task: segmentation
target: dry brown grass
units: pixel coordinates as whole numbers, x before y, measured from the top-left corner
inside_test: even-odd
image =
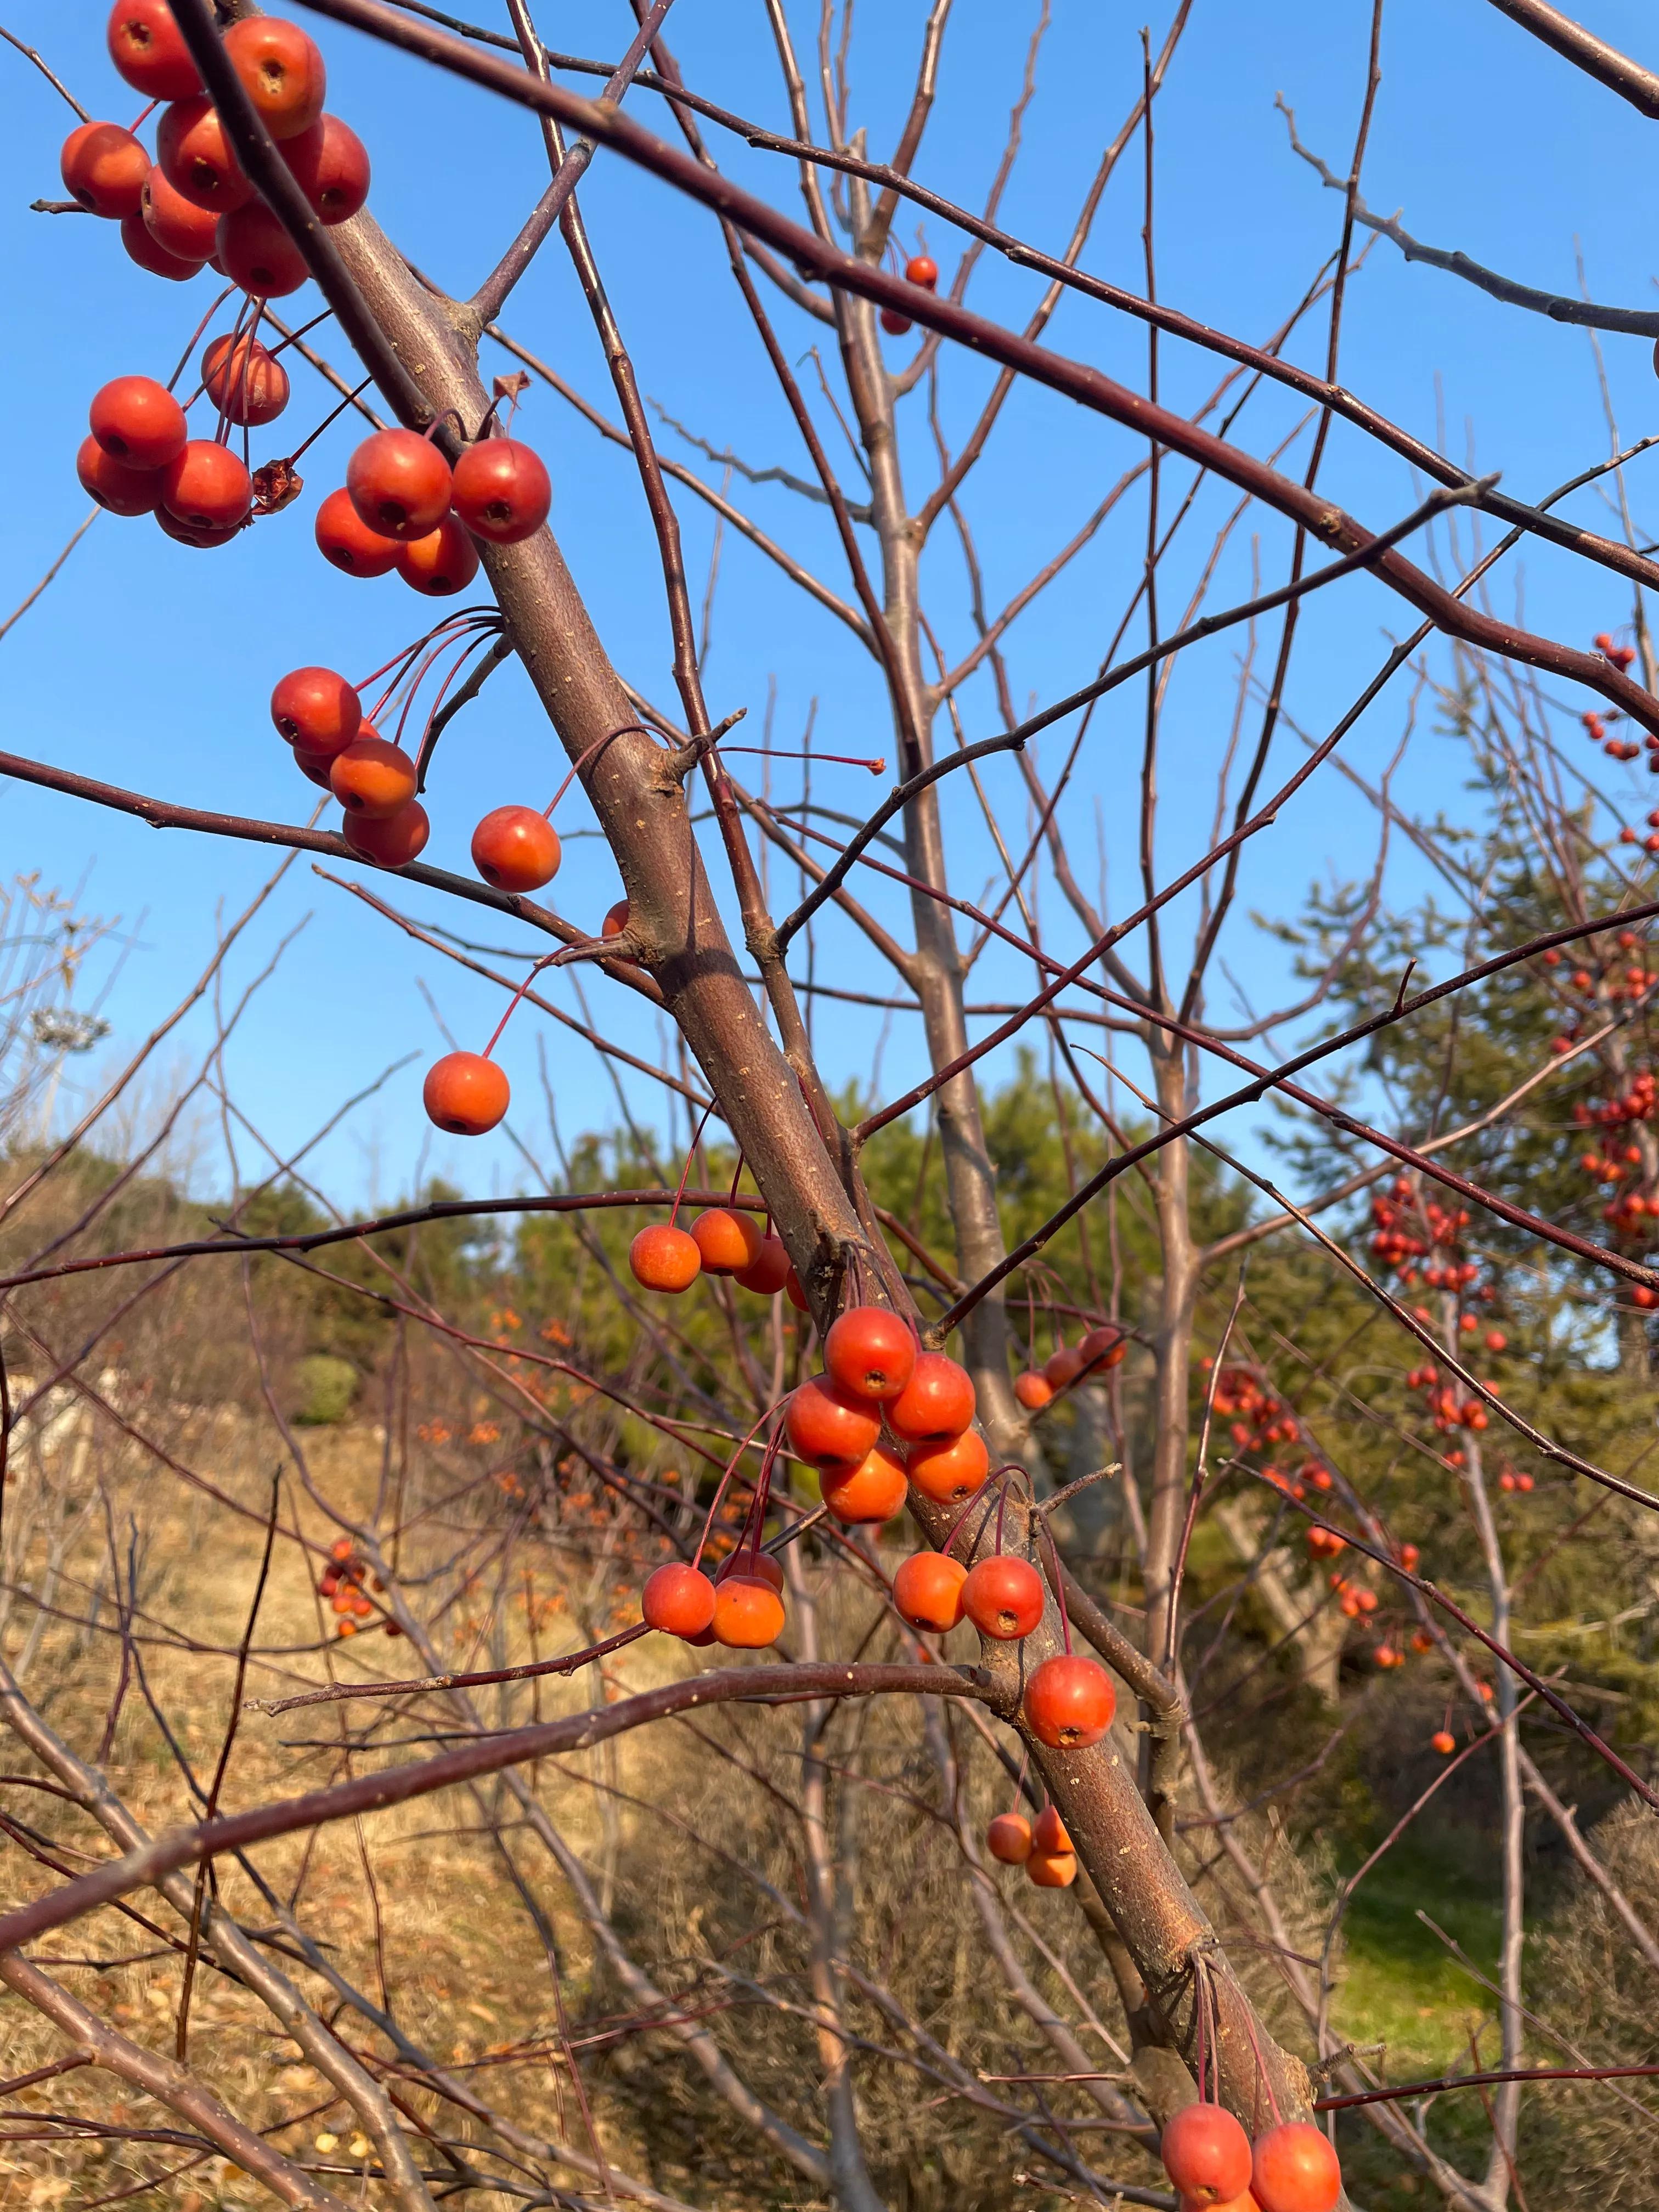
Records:
[[[812,2202],[811,2193],[747,2135],[662,2033],[630,2033],[633,2012],[559,1875],[489,1784],[261,1847],[258,1870],[353,1984],[388,2005],[405,2033],[531,2131],[586,2145],[558,2044],[558,2002],[544,1953],[502,1863],[505,1848],[557,1934],[563,1990],[607,2158],[709,2205]],[[270,1433],[252,1415],[149,1408],[144,1430],[234,1502],[223,1505],[76,1417],[43,1455],[26,1449],[8,1498],[21,1579],[40,1586],[59,1546],[54,1603],[65,1616],[98,1609],[98,1630],[17,1608],[4,1638],[53,1729],[88,1759],[103,1738],[121,1650],[110,1601],[109,1533],[141,1522],[137,1635],[145,1683],[129,1689],[102,1770],[152,1832],[200,1809],[166,1738],[204,1783],[217,1759],[270,1499]],[[539,1802],[589,1870],[620,1934],[671,1998],[707,2015],[738,2070],[786,2117],[816,2137],[817,2055],[808,2021],[798,1838],[780,1806],[799,1785],[799,1722],[760,1710],[646,1732],[538,1770]],[[874,1785],[848,1791],[855,1962],[953,2057],[1000,2072],[1053,2061],[993,1981],[963,1911],[957,1841],[933,1814],[938,1781],[912,1714],[850,1708],[834,1725],[830,1752]],[[293,2154],[362,2170],[368,2153],[354,2118],[250,1995],[208,1969],[191,2002],[191,2060],[233,2110]],[[1004,2201],[1011,2159],[1000,2129],[932,2078],[872,2052],[858,2069],[869,2156],[893,2203],[921,2211]],[[449,1664],[497,1665],[531,1656],[527,1577],[539,1654],[578,1644],[612,1619],[615,1577],[577,1575],[560,1539],[520,1530],[507,1588],[477,1587],[444,1611],[434,1636]],[[295,1547],[277,1546],[246,1688],[253,1698],[411,1668],[410,1645],[374,1632],[339,1643]],[[183,1977],[180,1960],[117,1912],[105,1911],[42,1947],[66,1984],[136,2040],[171,2051]],[[351,1738],[380,1709],[356,1703],[272,1717],[244,1713],[222,1802],[227,1811],[339,1778],[385,1753],[353,1753]],[[90,2203],[188,2158],[154,2145],[63,2142],[7,2145],[0,2204]],[[571,1711],[663,1679],[690,1656],[653,1638],[575,1679],[479,1692],[488,1725]],[[373,1512],[384,1438],[363,1425],[304,1436],[310,1481],[348,1517]],[[1079,1992],[1112,2017],[1111,1986],[1070,1902],[1004,1878],[1010,1902],[1066,1960]],[[26,2108],[122,2125],[167,2123],[142,2097],[88,2070],[24,2093]],[[58,1800],[8,1786],[5,1808],[65,1852],[106,1853],[92,1822]],[[13,2076],[59,2055],[63,2039],[15,1998],[5,1998],[0,2063]],[[185,2209],[253,2203],[258,2188],[213,2159],[188,2167],[162,2194]],[[409,1701],[386,1739],[412,1757],[455,1716],[438,1698]],[[455,1547],[455,1527],[435,1521],[405,1545],[401,1569],[412,1589]],[[853,1648],[878,1610],[866,1594],[836,1596],[823,1627],[831,1649]],[[250,1929],[271,1929],[275,1916],[239,1867],[220,1868],[221,1897]],[[398,2089],[422,2119],[459,2144],[479,2139],[464,2116],[405,2079]],[[914,2045],[880,2005],[855,1999],[850,2025],[883,2051]],[[280,1522],[323,1544],[334,1529],[286,1479]],[[1149,2161],[1083,2136],[1084,2152],[1121,2174],[1151,2178]],[[449,1488],[453,1468],[411,1465],[409,1497]],[[1074,2010],[1063,1978],[1026,1947],[1046,1996]],[[49,1882],[12,1849],[14,1896]],[[331,2002],[322,1979],[300,1966],[295,1974],[319,2010]],[[477,1492],[484,1522],[511,1510],[497,1486]],[[380,2037],[346,2016],[354,2048],[384,2051]],[[177,1918],[151,1894],[135,1902],[174,1934]],[[981,1757],[973,1817],[995,1808]]]

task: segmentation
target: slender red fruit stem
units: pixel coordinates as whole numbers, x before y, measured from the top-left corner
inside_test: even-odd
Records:
[[[543,811],[544,818],[550,818],[572,782],[580,772],[601,750],[616,738],[630,731],[635,731],[654,738],[657,734],[641,723],[631,723],[620,726],[605,734],[585,750],[572,766],[550,801]]]
[[[407,680],[407,686],[396,726],[394,742],[401,743],[406,722],[424,678],[447,650],[459,646],[459,652],[454,665],[445,678],[430,711],[435,713],[443,696],[465,659],[477,641],[471,629],[455,632],[435,643],[407,679],[400,679],[386,696],[390,700]]]
[[[773,759],[789,758],[810,759],[816,763],[826,763],[864,768],[874,776],[884,773],[887,764],[885,757],[847,757],[797,750],[746,745],[721,745],[721,751],[756,755]]]
[[[1029,1768],[1030,1754],[1029,1746],[1022,1742],[1022,1753],[1019,1768],[1015,1780],[1013,1797],[1009,1810],[1018,1812],[1021,1802],[1025,1778]]]
[[[1005,1495],[1007,1480],[1015,1474],[1024,1472],[1013,1463],[1007,1463],[994,1471],[982,1487],[967,1499],[937,1547],[942,1554],[949,1554],[957,1534],[969,1514],[977,1504],[985,1503],[988,1511],[992,1502],[989,1493],[994,1486],[1000,1486]]]
[[[740,1443],[723,1472],[705,1518],[703,1530],[690,1564],[699,1569],[720,1502],[744,1453],[750,1447],[757,1431],[768,1419],[780,1418],[783,1408],[779,1405],[764,1409]]]
[[[746,1549],[757,1567],[774,1470],[782,1443],[785,1431],[781,1423],[768,1446],[738,1549],[739,1553]]]
[[[289,457],[290,464],[297,460],[374,380],[372,375],[365,378],[331,410]],[[244,366],[244,378],[251,372],[251,348],[250,359]]]
[[[453,617],[415,641],[390,662],[374,672],[355,687],[363,693],[374,680],[392,668],[397,672],[364,718],[372,720],[386,710],[410,676],[419,659],[447,631],[458,638],[489,626],[487,611],[479,608]]]
[[[1265,2066],[1249,2005],[1242,2008],[1243,2020],[1251,2045],[1259,2079],[1266,2089],[1270,2112],[1275,2126],[1282,2124],[1282,2116],[1279,2108],[1271,2074]]]
[[[411,644],[403,648],[390,659],[357,681],[355,687],[361,692],[388,671],[412,661],[430,642],[455,624],[497,616],[496,609],[482,605],[454,611]]]
[[[166,387],[170,392],[173,390],[190,361],[198,342],[223,304],[238,288],[232,285],[227,287],[217,295],[197,325]],[[185,405],[192,404],[196,398],[200,396],[204,387],[198,386]]]
[[[228,378],[222,387],[225,397],[217,404],[214,441],[228,445],[229,425],[228,407],[230,388]],[[237,347],[242,337],[245,320],[252,301],[246,297],[238,308],[233,322],[227,360],[234,363]]]
[[[1046,1518],[1040,1516],[1042,1535],[1048,1544],[1054,1570],[1053,1583],[1061,1620],[1063,1650],[1067,1656],[1072,1655],[1073,1646],[1065,1595],[1065,1577],[1056,1546]]]
[[[689,1147],[682,1174],[671,1211],[670,1227],[675,1226],[679,1205],[682,1200],[697,1146],[708,1118],[714,1111],[716,1102],[712,1100],[701,1116]],[[557,957],[550,954],[550,958]]]
[[[551,953],[540,957],[531,965],[523,980],[515,991],[483,1053],[483,1059],[490,1058],[512,1016],[536,977],[557,956]]]

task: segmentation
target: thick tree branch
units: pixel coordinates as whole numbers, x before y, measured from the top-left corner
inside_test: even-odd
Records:
[[[1650,119],[1659,119],[1659,76],[1638,64],[1543,0],[1491,0],[1491,3],[1537,39],[1626,100]]]

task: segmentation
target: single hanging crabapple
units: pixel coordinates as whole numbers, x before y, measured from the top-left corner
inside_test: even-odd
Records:
[[[988,1825],[987,1832],[987,1847],[993,1858],[1003,1864],[1024,1865],[1031,1855],[1034,1841],[1031,1826],[1023,1814],[1011,1811],[994,1817]]]
[[[106,38],[111,60],[124,80],[149,100],[175,100],[193,97],[202,92],[201,78],[167,0],[117,0],[108,19]]]
[[[1080,1372],[1094,1376],[1121,1364],[1127,1352],[1128,1340],[1124,1331],[1115,1325],[1109,1323],[1088,1331],[1082,1339],[1078,1348],[1083,1362]]]
[[[1043,1852],[1034,1847],[1025,1863],[1026,1875],[1036,1886],[1051,1888],[1067,1887],[1075,1881],[1078,1865],[1076,1856],[1071,1851]]]
[[[709,1629],[714,1618],[716,1587],[704,1573],[687,1563],[676,1561],[658,1568],[646,1581],[641,1599],[641,1615],[651,1628],[686,1639]]]
[[[252,16],[234,22],[223,34],[224,48],[240,82],[272,138],[280,142],[300,135],[320,118],[327,85],[323,56],[310,36],[299,25],[278,17]]]
[[[1042,1373],[1050,1388],[1051,1394],[1056,1394],[1069,1387],[1082,1372],[1086,1363],[1080,1346],[1067,1346],[1061,1345],[1045,1362]]]
[[[1030,1633],[1042,1617],[1046,1591],[1042,1577],[1029,1561],[999,1553],[981,1560],[969,1571],[962,1594],[963,1613],[981,1632],[998,1641],[1016,1641]]]
[[[968,1431],[975,1415],[975,1393],[970,1376],[955,1362],[939,1352],[920,1352],[909,1379],[886,1407],[886,1419],[895,1436],[908,1443],[941,1443]]]
[[[819,1374],[801,1383],[791,1394],[786,1407],[785,1426],[790,1449],[796,1458],[822,1472],[826,1468],[851,1472],[875,1446],[880,1432],[880,1419],[867,1403],[844,1391],[826,1376]]]
[[[1015,1395],[1020,1405],[1030,1412],[1039,1412],[1052,1401],[1054,1393],[1045,1375],[1040,1370],[1027,1370],[1016,1377],[1014,1384]]]
[[[206,264],[206,256],[182,257],[162,246],[155,238],[142,212],[122,218],[120,225],[121,242],[130,259],[147,272],[171,282],[187,282],[196,276]]]
[[[112,458],[134,469],[164,469],[184,452],[189,436],[183,410],[174,396],[155,380],[140,376],[122,376],[106,383],[94,396],[88,411],[89,429],[99,446]]]
[[[939,276],[938,265],[932,257],[925,253],[921,253],[908,258],[904,271],[907,281],[918,287],[930,291],[936,289]]]
[[[368,200],[371,170],[367,151],[355,132],[337,117],[325,113],[303,132],[280,143],[282,155],[315,213],[326,227],[342,222],[360,211]]]
[[[1051,1803],[1042,1808],[1032,1827],[1032,1844],[1035,1850],[1050,1853],[1073,1853],[1075,1847],[1055,1808]]]
[[[827,1510],[836,1519],[846,1524],[884,1523],[902,1511],[908,1493],[905,1468],[882,1447],[877,1444],[851,1472],[826,1468],[820,1474],[821,1496]]]
[[[349,815],[383,819],[395,814],[416,797],[416,771],[414,760],[399,748],[377,738],[365,738],[359,735],[336,755],[331,771],[331,788]]]
[[[746,1214],[720,1207],[706,1210],[693,1221],[690,1232],[698,1245],[704,1273],[713,1276],[737,1276],[751,1265],[758,1255],[763,1236],[757,1224]]]
[[[763,1237],[754,1262],[734,1277],[739,1286],[755,1294],[769,1297],[783,1289],[792,1271],[787,1250],[779,1237],[769,1233]]]
[[[989,1468],[988,1451],[978,1431],[970,1430],[945,1441],[913,1445],[905,1455],[908,1480],[921,1493],[938,1503],[960,1504],[976,1492],[985,1481]]]
[[[785,1610],[780,1595],[769,1583],[754,1576],[732,1574],[717,1583],[713,1625],[715,1640],[732,1649],[764,1649],[775,1644],[785,1624]]]
[[[232,532],[247,518],[252,506],[252,481],[245,464],[228,448],[210,440],[191,440],[163,471],[162,503],[165,510],[187,528],[199,532]]]
[[[216,236],[216,257],[227,276],[251,296],[262,299],[286,296],[301,287],[311,275],[306,258],[275,213],[258,201],[220,216]]]
[[[448,512],[453,481],[447,461],[432,441],[406,428],[391,428],[373,434],[356,446],[348,465],[347,488],[353,506],[366,528],[404,544],[433,533]]]
[[[963,1617],[962,1594],[966,1572],[960,1562],[945,1553],[922,1550],[906,1558],[895,1574],[892,1585],[894,1607],[912,1627],[942,1634],[957,1626]]]
[[[551,485],[545,466],[532,447],[509,437],[492,435],[469,447],[454,464],[453,503],[456,514],[474,534],[497,544],[513,544],[531,537],[544,522],[551,505]]]
[[[688,1288],[702,1270],[701,1255],[694,1238],[672,1224],[656,1224],[640,1230],[629,1247],[629,1267],[636,1280],[646,1289],[678,1295]]]
[[[1255,2140],[1250,2186],[1262,2212],[1333,2212],[1341,2193],[1341,2171],[1336,2152],[1319,2127],[1307,2122],[1286,2122],[1270,2128]]]
[[[423,1084],[422,1100],[428,1116],[437,1127],[453,1134],[477,1136],[495,1128],[504,1117],[511,1100],[507,1077],[495,1062],[477,1054],[459,1051],[444,1055],[429,1068]]]
[[[140,211],[144,230],[155,246],[167,255],[198,269],[216,250],[217,215],[197,206],[175,188],[158,165],[148,170],[141,198]]]
[[[319,548],[331,564],[350,574],[366,578],[387,574],[395,566],[399,548],[397,541],[369,528],[362,519],[347,490],[343,487],[329,495],[319,505],[313,530]]]
[[[909,1382],[915,1368],[919,1346],[910,1327],[899,1315],[882,1307],[866,1304],[848,1308],[831,1324],[824,1341],[824,1364],[834,1382],[856,1396],[878,1404],[896,1399]]]
[[[161,495],[161,471],[158,469],[134,469],[105,451],[90,434],[82,442],[77,454],[76,472],[82,486],[100,507],[116,515],[130,517],[155,511]]]
[[[544,815],[526,805],[506,805],[493,810],[478,823],[471,842],[471,855],[479,875],[495,890],[526,894],[546,885],[556,873],[561,863],[561,843],[556,831]]]
[[[383,866],[401,867],[416,858],[429,841],[430,827],[428,817],[418,801],[413,800],[387,818],[369,818],[347,814],[342,822],[342,836],[354,854]]]
[[[355,687],[336,672],[317,665],[295,669],[279,679],[271,694],[270,712],[275,727],[289,744],[313,754],[337,755],[358,738],[363,724],[361,697]]]
[[[240,427],[260,427],[278,417],[287,404],[290,388],[286,369],[264,346],[244,337],[234,340],[226,334],[211,341],[202,356],[200,373],[205,395],[227,420]]]
[[[101,218],[116,221],[140,211],[144,183],[150,167],[148,153],[133,132],[113,122],[93,121],[80,125],[64,141],[60,155],[60,173],[66,190],[79,206]]]
[[[1111,1723],[1115,1710],[1115,1692],[1104,1670],[1091,1659],[1067,1653],[1049,1657],[1033,1672],[1026,1688],[1023,1706],[1027,1722],[1038,1739],[1051,1748],[1081,1749],[1102,1740]]]
[[[404,581],[427,596],[453,596],[465,589],[476,575],[480,563],[477,548],[463,524],[453,514],[447,514],[434,531],[419,538],[399,544],[395,565]]]
[[[1198,2207],[1218,2206],[1240,2197],[1250,2185],[1252,2162],[1251,2142],[1242,2124],[1227,2108],[1212,2102],[1196,2101],[1175,2112],[1163,2131],[1158,2151],[1170,2178],[1184,2203]]]
[[[157,127],[156,161],[176,191],[198,207],[221,216],[246,204],[253,197],[252,186],[238,163],[216,110],[204,95],[175,102],[165,109]]]

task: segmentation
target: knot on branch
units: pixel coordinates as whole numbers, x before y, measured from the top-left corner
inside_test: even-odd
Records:
[[[702,736],[694,738],[666,756],[666,775],[673,783],[682,785],[686,775],[713,750],[725,735],[746,715],[747,709],[744,706],[735,710]]]
[[[617,934],[586,939],[563,947],[545,959],[547,967],[560,968],[586,962],[599,962],[617,959],[629,965],[647,967],[654,952],[645,945],[630,924]]]

